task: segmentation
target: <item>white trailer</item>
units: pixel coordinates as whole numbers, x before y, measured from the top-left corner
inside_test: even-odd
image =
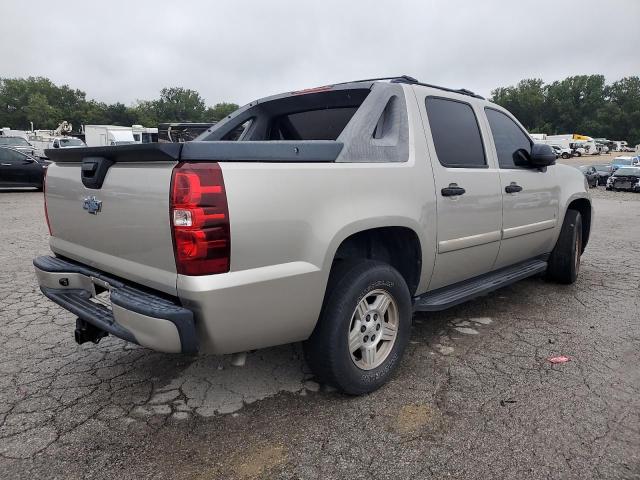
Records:
[[[149,127],[145,127],[141,125],[132,125],[132,132],[134,139],[135,143],[154,143],[158,142],[158,128]]]
[[[4,128],[0,128],[0,136],[13,137],[19,137],[28,140],[28,136],[26,131],[20,130],[14,130],[8,127],[2,127]]]
[[[132,131],[132,127],[108,125],[85,125],[84,128],[85,141],[87,145],[91,147],[96,146],[107,146],[122,145],[136,143]]]

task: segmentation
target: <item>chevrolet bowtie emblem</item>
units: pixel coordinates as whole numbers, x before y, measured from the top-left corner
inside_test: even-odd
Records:
[[[83,209],[87,210],[91,214],[95,215],[101,211],[102,202],[101,200],[97,200],[95,196],[91,196],[85,198],[83,202]]]

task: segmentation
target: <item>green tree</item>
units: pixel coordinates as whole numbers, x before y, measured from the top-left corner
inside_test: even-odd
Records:
[[[28,96],[27,104],[21,109],[22,113],[27,120],[34,123],[34,125],[48,125],[51,119],[56,117],[60,114],[55,108],[50,105],[45,95],[41,93],[34,93]]]
[[[0,79],[0,124],[20,129],[27,129],[32,121],[36,128],[55,128],[63,119],[75,123],[81,120],[81,114],[86,101],[84,92],[72,89],[66,85],[59,87],[45,77],[29,77],[25,79]],[[36,110],[39,105],[45,109],[42,113]]]
[[[226,103],[224,102],[216,104],[212,107],[208,107],[205,112],[203,116],[203,120],[207,122],[215,122],[219,121],[232,113],[240,107],[234,103]]]
[[[625,140],[634,145],[640,142],[640,78],[636,76],[624,78],[607,86],[603,75],[581,75],[571,77],[545,85],[540,79],[524,79],[515,86],[499,87],[492,91],[492,101],[510,110],[530,132],[553,134],[578,133],[595,137],[604,137],[614,140]]]
[[[528,130],[537,131],[545,125],[545,120],[543,115],[545,99],[545,92],[543,79],[526,79],[521,81],[514,87],[505,87],[496,89],[492,93],[493,101],[503,106],[513,113]]]
[[[204,101],[198,92],[180,87],[173,87],[171,88],[163,88],[160,93],[160,99],[156,101],[156,109],[158,120],[166,122],[185,121],[199,122],[202,121],[206,108]]]

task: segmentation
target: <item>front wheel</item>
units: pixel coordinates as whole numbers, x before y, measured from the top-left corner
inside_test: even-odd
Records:
[[[582,218],[580,212],[570,209],[566,213],[560,235],[555,247],[550,256],[547,271],[547,276],[551,279],[563,284],[571,284],[576,281],[579,270],[582,251]]]
[[[335,386],[346,394],[359,395],[376,390],[389,380],[399,364],[409,339],[411,324],[412,310],[410,293],[405,281],[398,271],[389,265],[376,261],[365,260],[357,262],[342,261],[334,266],[327,289],[321,314],[313,334],[304,344],[305,356],[309,365],[320,381]]]
[[[563,154],[561,155],[563,159],[567,159],[571,157],[570,156],[567,152],[563,152],[565,153],[561,153]]]

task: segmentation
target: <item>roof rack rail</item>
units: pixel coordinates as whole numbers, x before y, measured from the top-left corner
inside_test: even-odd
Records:
[[[400,75],[402,76],[374,78],[357,80],[346,82],[342,82],[334,85],[341,85],[349,83],[371,82],[376,81],[390,80],[393,83],[402,83],[419,85],[459,94],[465,95],[484,100],[485,98],[467,89],[462,88],[460,89],[454,89],[420,82],[413,77],[406,75]]]

